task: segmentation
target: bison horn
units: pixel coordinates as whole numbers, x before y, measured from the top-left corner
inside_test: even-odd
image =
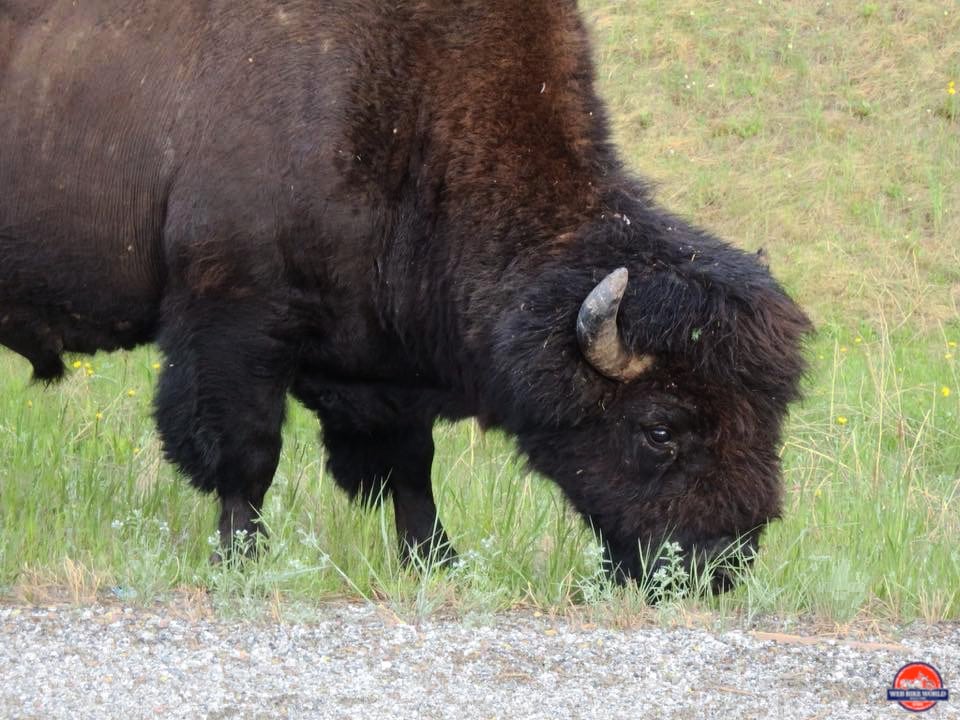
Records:
[[[626,268],[620,268],[609,275],[595,287],[582,304],[577,319],[577,335],[582,353],[595,369],[608,378],[622,382],[630,382],[646,372],[654,364],[651,356],[636,356],[627,349],[619,333],[617,322],[618,312],[628,283],[628,272]]]

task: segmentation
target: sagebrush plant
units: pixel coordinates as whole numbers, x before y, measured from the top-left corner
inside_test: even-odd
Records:
[[[960,142],[956,115],[960,49],[960,9],[933,3],[872,4],[869,13],[860,2],[732,4],[711,0],[581,2],[596,42],[600,85],[627,161],[659,183],[660,200],[743,247],[766,250],[775,272],[810,311],[820,329],[807,351],[811,364],[805,399],[792,413],[783,448],[785,499],[783,518],[766,530],[759,555],[735,591],[719,597],[701,597],[710,568],[685,573],[678,557],[640,588],[616,588],[604,575],[596,540],[549,482],[529,473],[508,439],[469,423],[437,426],[434,477],[439,512],[461,557],[452,568],[404,567],[399,561],[390,506],[364,512],[349,503],[326,474],[316,419],[292,402],[281,465],[264,511],[270,542],[257,560],[209,566],[216,503],[196,493],[163,461],[150,417],[150,401],[161,362],[154,349],[72,360],[72,375],[54,389],[30,386],[27,363],[0,353],[0,590],[29,600],[57,596],[85,601],[102,594],[147,603],[186,587],[207,589],[219,608],[244,612],[343,598],[385,603],[404,615],[425,615],[441,607],[474,614],[525,605],[549,612],[587,605],[598,614],[642,611],[652,589],[668,614],[709,608],[725,613],[813,614],[842,623],[865,615],[898,620],[960,618],[960,213]]]

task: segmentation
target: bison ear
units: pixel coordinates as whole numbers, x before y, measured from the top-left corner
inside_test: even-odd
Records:
[[[636,379],[648,371],[656,361],[650,355],[635,355],[629,351],[620,335],[617,320],[619,309],[627,287],[629,274],[626,268],[619,268],[609,275],[595,287],[582,304],[577,319],[577,336],[582,353],[591,365],[601,374],[613,380],[626,383]]]

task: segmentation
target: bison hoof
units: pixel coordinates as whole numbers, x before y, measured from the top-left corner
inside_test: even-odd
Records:
[[[252,534],[240,532],[233,535],[232,542],[224,543],[209,556],[209,564],[214,567],[224,564],[238,563],[248,560],[255,560],[266,552],[267,539],[263,530]]]
[[[460,557],[448,540],[445,539],[441,542],[431,542],[427,541],[416,544],[405,542],[401,543],[400,554],[401,563],[407,567],[428,569],[439,567],[452,567]]]

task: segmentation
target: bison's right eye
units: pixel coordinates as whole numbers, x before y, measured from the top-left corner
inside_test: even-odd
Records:
[[[661,445],[669,444],[673,438],[671,431],[665,427],[660,426],[649,429],[647,432],[649,438],[654,444]]]

